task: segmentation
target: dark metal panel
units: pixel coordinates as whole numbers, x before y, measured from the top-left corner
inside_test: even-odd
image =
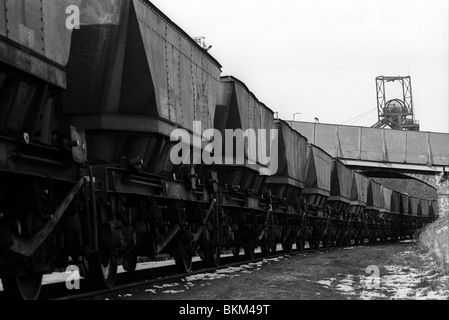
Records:
[[[120,104],[121,83],[125,56],[128,15],[123,12],[130,8],[127,2],[119,2],[115,0],[103,1],[83,1],[80,8],[83,24],[79,30],[74,30],[72,36],[72,45],[68,67],[68,98],[69,104],[65,106],[65,112],[69,114],[99,114],[104,112],[112,114],[119,112]]]
[[[181,117],[178,110],[180,109],[179,96],[179,75],[178,71],[179,67],[179,55],[177,49],[179,46],[179,40],[176,35],[173,31],[167,28],[166,31],[165,52],[166,76],[167,80],[168,106],[168,118],[171,122],[178,123]]]
[[[239,125],[238,123],[236,128],[240,128],[244,131],[250,128],[249,123],[249,91],[245,88],[247,87],[243,85],[238,82],[234,82],[236,101],[241,122]]]
[[[332,163],[332,157],[320,148],[314,145],[308,145],[308,160],[306,177],[306,182],[305,189],[302,193],[309,194],[320,194],[324,196],[329,196],[330,194],[331,175]]]
[[[180,99],[180,109],[181,119],[183,126],[187,127],[189,123],[192,123],[194,118],[194,111],[192,107],[194,103],[194,91],[193,89],[194,85],[192,79],[192,63],[190,58],[192,49],[190,43],[185,39],[181,37],[180,40],[180,52],[181,50],[180,59],[180,92],[181,90]]]
[[[8,38],[26,47],[27,47],[40,54],[44,54],[44,42],[42,6],[42,1],[38,0],[6,0],[6,13],[8,34]]]
[[[6,19],[6,1],[8,0],[0,0],[0,35],[5,36],[7,36]]]
[[[424,216],[429,216],[429,209],[430,201],[425,199],[420,199],[420,203],[423,217]]]
[[[405,194],[401,194],[401,213],[407,215],[412,213],[411,208],[412,210],[411,206],[410,199],[409,195]]]
[[[411,214],[415,216],[421,214],[421,210],[420,199],[413,197],[410,196]]]
[[[226,132],[225,131],[230,114],[231,105],[234,92],[234,83],[230,82],[221,81],[217,93],[217,104],[214,122],[214,127],[222,133]],[[241,123],[239,115],[234,113],[233,116],[237,119],[235,119],[234,123]]]
[[[257,165],[249,165],[245,164],[245,166],[258,170],[263,167],[267,167],[266,163],[260,163],[260,158],[258,152],[264,149],[266,156],[270,156],[271,143],[270,130],[274,128],[274,117],[273,112],[257,99],[249,90],[244,83],[232,77],[223,77],[221,81],[218,100],[214,100],[218,103],[215,119],[215,124],[217,128],[222,134],[226,138],[225,129],[229,129],[233,130],[240,129],[244,132],[252,132],[257,140],[256,143],[250,144],[247,138],[244,142],[244,155],[246,160],[250,160]],[[259,129],[266,130],[265,142],[258,138]],[[248,151],[249,147],[253,157],[249,159],[250,155]],[[262,145],[263,141],[266,144]]]
[[[269,184],[289,184],[302,189],[304,188],[306,178],[307,160],[307,152],[308,144],[307,139],[294,130],[284,121],[280,120],[275,120],[275,129],[277,129],[279,134],[278,149],[278,153],[279,157],[278,162],[278,171],[275,176],[267,178],[266,183]]]
[[[253,130],[257,134],[259,129],[267,129],[267,138],[269,134],[269,130],[273,128],[273,112],[264,105],[258,101],[256,97],[249,91],[245,84],[236,79],[232,78],[231,80],[234,84],[236,101],[235,112],[238,112],[238,116],[234,119],[239,120],[240,123],[230,123],[230,128],[241,128],[244,132],[247,130]],[[270,139],[265,139],[266,143],[265,150],[270,150]],[[265,113],[263,117],[265,120],[261,128],[262,122],[258,119],[261,113]],[[248,156],[246,147],[245,148],[245,155]],[[253,150],[255,155],[257,154],[257,150]],[[247,142],[245,142],[245,146],[247,146]]]
[[[165,22],[156,15],[140,1],[133,1],[137,18],[139,22],[140,31],[147,61],[151,73],[154,89],[155,100],[156,104],[155,108],[152,112],[159,117],[166,119],[170,118],[169,99],[167,84],[166,57],[166,48],[165,44],[166,28]]]
[[[44,53],[47,58],[61,65],[65,66],[68,60],[69,54],[72,30],[68,29],[66,26],[66,19],[68,16],[66,13],[66,8],[71,5],[79,6],[82,0],[42,0],[42,4],[44,37],[44,47],[45,51]]]
[[[434,216],[439,216],[439,210],[438,201],[436,200],[432,200],[430,206],[429,211],[429,215]]]
[[[291,168],[289,171],[289,175],[293,177],[297,180],[304,184],[306,180],[307,160],[307,148],[308,142],[306,138],[302,136],[294,130],[290,130],[290,141],[287,141],[287,149],[294,149],[287,153],[291,155],[288,159],[289,164],[291,164]]]
[[[147,2],[135,0],[134,3],[137,16],[139,20],[144,45],[154,84],[157,104],[157,113],[160,117],[181,125],[189,130],[193,130],[193,121],[201,121],[203,131],[213,127],[213,120],[216,103],[216,96],[211,91],[217,92],[220,69],[216,62],[189,38],[160,12]]]
[[[353,176],[352,191],[351,200],[353,205],[357,205],[358,204],[362,205],[366,205],[368,200],[368,190],[370,179],[365,176],[357,172],[353,171]]]
[[[370,179],[370,181],[368,191],[368,195],[367,208],[381,211],[384,207],[384,197],[382,189],[382,185],[373,180]]]
[[[256,111],[257,105],[255,100],[253,96],[251,95],[247,95],[248,99],[248,129],[252,129],[257,135],[257,131],[259,128],[257,127],[256,118]],[[248,143],[248,151],[249,151],[247,155],[248,159],[249,160],[253,162],[257,162],[257,149],[255,144],[253,143]]]
[[[401,194],[397,191],[393,190],[391,198],[391,213],[396,214],[400,214],[401,212]]]
[[[346,202],[350,202],[351,198],[352,185],[353,181],[353,175],[352,170],[343,165],[339,160],[333,159],[332,169],[331,188],[330,196],[328,200],[342,201]]]
[[[213,58],[209,53],[200,46],[184,31],[175,23],[161,11],[148,0],[132,0],[135,5],[141,4],[140,5],[138,10],[144,10],[143,6],[149,9],[162,20],[166,23],[170,25],[170,27],[176,30],[182,36],[190,41],[191,45],[197,49],[201,50],[204,56],[214,64],[216,68],[222,68],[218,61]]]
[[[384,201],[384,205],[380,212],[392,212],[392,196],[393,190],[387,187],[383,186],[382,185],[381,190]]]
[[[88,129],[88,139],[97,147],[89,149],[90,157],[100,160],[118,163],[122,157],[132,158],[139,156],[144,159],[144,167],[156,170],[154,164],[160,162],[157,166],[162,168],[169,163],[167,156],[170,150],[170,143],[165,143],[173,130],[180,127],[193,132],[195,120],[201,121],[202,131],[213,127],[213,117],[217,98],[209,102],[213,88],[211,84],[218,85],[218,77],[213,81],[209,80],[220,73],[220,67],[212,57],[204,52],[192,39],[188,40],[184,32],[147,1],[130,1],[108,0],[101,1],[85,0],[81,5],[82,28],[73,32],[73,47],[68,68],[70,72],[70,92],[65,100],[65,113],[73,115],[71,122],[79,124],[79,129]],[[112,146],[110,150],[103,150],[105,145]],[[108,136],[105,131],[112,131]]]
[[[0,3],[0,35],[7,38],[0,39],[0,61],[53,84],[64,89],[66,85],[65,71],[63,69],[67,61],[70,38],[71,31],[64,27],[58,26],[58,30],[52,23],[52,21],[59,21],[65,25],[65,9],[64,5],[68,0],[60,1],[56,2],[52,1],[53,5],[50,9],[40,0],[36,1],[26,0],[2,0]],[[57,42],[56,33],[64,34],[64,41]],[[47,39],[51,39],[53,45],[47,47],[44,43]],[[63,52],[59,56],[54,54],[46,54],[57,51]]]

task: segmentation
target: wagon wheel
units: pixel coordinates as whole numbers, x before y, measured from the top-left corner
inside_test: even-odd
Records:
[[[2,282],[4,290],[9,298],[17,300],[37,300],[39,296],[41,290],[42,282],[42,275],[33,275],[29,276],[6,276],[2,277]]]
[[[317,249],[320,247],[320,240],[318,237],[317,239],[313,239],[311,242],[312,246],[312,248]]]
[[[348,235],[344,237],[344,244],[342,245],[346,246],[349,246],[351,241],[351,237],[352,236]]]
[[[347,241],[348,236],[347,235],[343,235],[339,237],[336,242],[336,246],[341,247],[345,246]]]
[[[178,272],[183,274],[186,273],[190,273],[192,269],[193,262],[192,260],[192,256],[189,256],[181,254],[177,254],[174,258],[175,258],[175,262],[178,270]]]
[[[191,251],[189,250],[190,244],[186,247],[180,246],[180,248],[176,251],[174,255],[175,263],[179,273],[183,274],[185,273],[189,273],[192,271],[193,259]]]
[[[233,256],[238,257],[240,253],[240,246],[235,246],[231,248],[231,253],[232,251]]]
[[[261,251],[263,256],[268,257],[271,255],[271,246],[270,242],[266,239],[265,239],[261,241]]]
[[[324,236],[322,240],[323,248],[329,248],[331,245],[331,241],[328,236]]]
[[[359,245],[363,245],[365,241],[365,237],[363,236],[361,236],[357,239],[359,239]]]
[[[117,273],[117,264],[113,257],[111,250],[106,249],[102,249],[90,257],[88,262],[89,268],[89,277],[96,282],[96,284],[102,288],[111,289],[115,284]]]
[[[124,258],[123,265],[123,269],[128,272],[134,272],[136,269],[138,256],[137,255],[134,251],[130,251],[126,257]]]
[[[209,267],[216,267],[220,265],[220,260],[221,250],[219,244],[207,243],[205,246],[205,255],[206,261]]]
[[[301,238],[299,238],[298,240],[297,238],[296,245],[297,250],[301,251],[302,253],[304,250],[305,244],[305,240]]]
[[[255,249],[253,245],[251,244],[247,245],[245,245],[244,250],[245,255],[246,259],[253,261],[255,258]]]
[[[348,246],[350,245],[351,237],[351,233],[349,232],[345,232],[347,233],[343,234],[339,240],[339,246]]]
[[[286,253],[291,254],[293,252],[293,248],[292,243],[282,243],[282,248]]]
[[[272,242],[271,247],[270,245],[271,253],[276,253],[277,251],[277,244],[276,242]]]

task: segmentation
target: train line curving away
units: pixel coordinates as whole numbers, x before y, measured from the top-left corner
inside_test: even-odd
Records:
[[[266,257],[280,244],[288,253],[294,245],[300,249],[307,243],[313,248],[354,243],[404,239],[410,237],[426,224],[437,219],[438,209],[435,199],[419,199],[389,188],[347,167],[293,129],[258,99],[243,82],[231,76],[221,76],[221,64],[148,0],[11,1],[0,0],[0,276],[6,293],[12,298],[35,299],[39,296],[43,275],[75,265],[84,271],[87,279],[99,287],[110,288],[114,286],[119,265],[129,272],[135,271],[138,257],[154,260],[162,254],[172,256],[180,273],[190,272],[193,257],[199,255],[211,268],[219,265],[222,250],[243,250],[250,260],[258,247]],[[72,30],[66,26],[66,9],[75,2],[78,6],[82,25]]]

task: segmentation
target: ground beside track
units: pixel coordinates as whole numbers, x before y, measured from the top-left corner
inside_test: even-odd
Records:
[[[449,299],[449,277],[439,273],[433,260],[414,243],[409,241],[399,243],[365,247],[351,247],[328,252],[294,256],[285,255],[255,263],[246,263],[240,267],[223,269],[216,272],[190,276],[174,282],[150,286],[149,288],[114,294],[105,299],[112,300],[281,300],[363,300],[369,299],[388,300]]]

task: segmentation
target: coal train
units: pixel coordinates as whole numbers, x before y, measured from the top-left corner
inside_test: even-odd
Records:
[[[77,264],[88,279],[104,287],[113,287],[119,265],[129,272],[135,271],[138,257],[156,258],[163,254],[173,257],[180,272],[190,272],[193,257],[198,255],[211,266],[219,265],[222,250],[230,250],[237,256],[242,249],[250,260],[258,247],[268,257],[280,243],[285,251],[303,250],[306,243],[313,247],[404,239],[435,218],[438,211],[436,201],[415,198],[392,189],[348,168],[302,136],[259,101],[243,82],[231,76],[221,77],[221,64],[148,0],[69,0],[16,1],[0,0],[0,275],[4,289],[9,295],[23,299],[35,299],[39,295],[43,275]],[[68,7],[75,4],[79,8],[81,27],[72,29],[67,26]]]

